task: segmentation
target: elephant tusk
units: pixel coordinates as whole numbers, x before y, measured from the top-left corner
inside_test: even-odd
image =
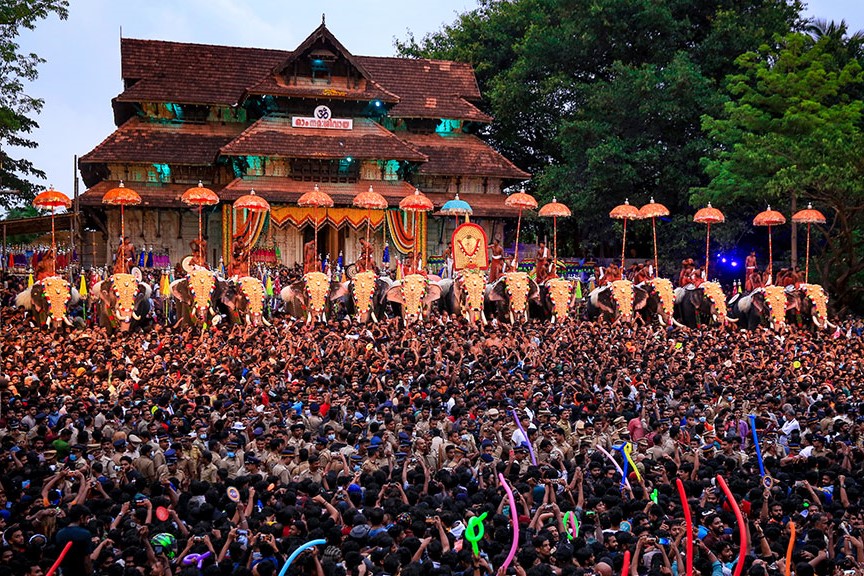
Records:
[[[481,315],[482,322],[484,326],[488,324],[487,319],[485,315],[485,311],[481,311],[480,315]]]
[[[262,321],[264,325],[268,327],[272,326],[272,325],[267,319],[262,316]]]
[[[555,324],[556,320],[556,316],[554,313],[551,317],[550,322],[551,324]]]
[[[214,325],[214,326],[220,323],[222,319],[222,316],[217,314],[217,315],[214,316],[212,320],[212,325]]]
[[[134,310],[131,315],[134,320],[139,321],[140,321],[141,318],[140,317]]]
[[[374,311],[375,310],[370,310],[370,315],[373,321],[377,323],[378,321],[378,320]]]
[[[664,323],[664,321],[662,315],[658,313],[657,316],[660,323],[662,326]]]
[[[515,322],[513,313],[512,311],[509,313],[510,319],[511,324],[514,324]]]
[[[837,326],[826,319],[825,323],[828,328],[835,330],[837,329]]]
[[[321,317],[323,322],[326,323],[327,321],[326,312],[323,312],[322,310]]]
[[[732,323],[737,323],[739,319],[726,316],[726,321]]]
[[[312,317],[311,312],[309,313],[307,313],[307,317],[306,322],[309,323],[312,321]]]
[[[72,326],[72,322],[71,321],[67,316],[63,316],[63,320],[66,325],[71,327]]]
[[[245,316],[247,324],[251,324],[251,318],[249,313],[248,312]]]
[[[216,315],[217,313],[217,312],[211,305],[210,308],[210,312],[212,315]]]
[[[673,324],[677,327],[681,328],[685,328],[686,326],[679,322],[673,317],[672,316],[671,320]]]

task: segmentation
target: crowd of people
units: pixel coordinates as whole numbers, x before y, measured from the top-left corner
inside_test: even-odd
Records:
[[[270,328],[214,326],[203,332],[156,324],[143,331],[108,338],[101,327],[51,332],[30,325],[23,312],[10,306],[18,287],[12,283],[0,295],[0,576],[42,575],[72,542],[59,567],[65,575],[275,575],[302,544],[322,539],[288,565],[287,573],[326,576],[501,576],[518,525],[517,553],[505,572],[519,576],[610,576],[622,573],[625,550],[631,553],[630,576],[686,574],[686,539],[694,534],[693,571],[706,576],[784,576],[787,551],[794,576],[850,576],[864,573],[864,339],[803,331],[778,335],[762,329],[746,333],[720,328],[697,331],[589,323],[470,326],[461,319],[437,315],[424,324],[403,329],[396,318],[365,326],[346,320],[310,326],[275,313]],[[721,489],[716,477],[723,476],[744,516],[745,540],[741,542],[733,504]],[[465,534],[480,516],[485,530],[475,553]],[[693,521],[689,527],[675,485],[681,479]],[[751,426],[755,425],[767,481],[761,475]],[[511,507],[499,474],[515,494],[516,507]]]

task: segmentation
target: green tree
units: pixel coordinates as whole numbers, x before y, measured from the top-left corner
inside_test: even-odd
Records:
[[[829,222],[821,231],[823,242],[816,242],[820,250],[816,278],[827,286],[842,308],[860,301],[862,288],[860,275],[864,269],[864,162],[861,157],[864,141],[862,130],[864,103],[859,96],[864,88],[864,72],[853,51],[833,34],[794,33],[737,58],[739,72],[729,77],[727,85],[730,97],[721,114],[704,117],[703,125],[713,144],[712,154],[704,163],[710,181],[707,186],[693,189],[693,201],[698,204],[710,199],[721,205],[739,205],[753,213],[769,202],[787,204],[790,194],[799,199],[798,206],[810,200],[828,216]]]
[[[38,125],[32,117],[40,112],[44,104],[43,100],[26,93],[26,84],[38,78],[38,65],[45,61],[33,53],[21,53],[17,39],[23,29],[33,30],[38,22],[54,14],[65,20],[68,15],[68,0],[3,0],[0,4],[0,188],[20,190],[20,197],[0,196],[0,206],[8,207],[19,202],[31,199],[40,187],[31,182],[32,178],[44,178],[45,174],[25,158],[9,156],[2,151],[10,147],[35,148],[38,144],[28,136]]]
[[[560,222],[559,243],[571,254],[580,248],[607,255],[617,254],[620,235],[607,215],[611,208],[627,199],[638,206],[652,197],[668,206],[677,217],[659,226],[662,256],[696,255],[704,229],[688,224],[690,188],[707,182],[699,162],[711,147],[701,128],[701,116],[723,111],[722,79],[733,71],[735,57],[803,24],[798,17],[802,5],[796,0],[481,0],[479,8],[461,15],[453,24],[418,41],[411,37],[396,45],[404,55],[457,59],[474,65],[485,100],[484,108],[496,121],[483,132],[497,149],[534,174],[531,186],[544,202],[554,196],[574,209],[574,218]],[[650,226],[634,225],[627,235],[646,257],[650,252]],[[717,230],[731,238],[739,229],[734,225]]]

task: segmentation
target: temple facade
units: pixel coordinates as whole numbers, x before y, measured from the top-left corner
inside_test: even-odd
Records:
[[[504,222],[517,214],[504,205],[504,188],[530,177],[477,136],[492,119],[476,106],[481,97],[472,66],[459,62],[352,55],[323,24],[293,51],[125,39],[120,43],[124,91],[112,101],[116,131],[78,160],[80,173],[88,190],[79,198],[87,224],[103,233],[104,245],[92,247],[98,265],[109,261],[119,244],[120,209],[102,204],[103,194],[121,183],[139,193],[143,203],[125,209],[125,232],[137,248],[157,255],[156,263],[175,263],[190,252],[189,242],[198,235],[197,212],[179,200],[185,190],[201,182],[220,196],[220,205],[204,208],[204,233],[211,266],[230,258],[232,242],[254,243],[254,260],[291,265],[303,260],[303,245],[313,240],[317,221],[319,254],[334,261],[341,254],[346,265],[356,259],[369,221],[379,263],[385,242],[393,259],[409,251],[416,235],[427,261],[445,250],[457,219],[436,214],[442,204],[458,195],[473,207],[472,221],[484,226],[490,239],[503,238]],[[419,188],[434,204],[436,210],[415,220],[398,210],[399,201]],[[272,210],[265,216],[233,210],[231,202],[253,190],[271,203]],[[352,207],[354,195],[371,187],[388,201],[388,211],[370,211]],[[297,198],[316,187],[332,196],[334,208],[299,208]]]

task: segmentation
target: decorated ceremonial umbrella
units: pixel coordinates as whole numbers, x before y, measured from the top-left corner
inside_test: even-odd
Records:
[[[319,220],[317,210],[319,208],[328,208],[334,205],[333,199],[326,193],[321,191],[316,183],[313,190],[302,195],[298,200],[298,206],[316,208],[315,227],[314,242],[315,256],[316,260],[318,256],[318,236]]]
[[[709,202],[707,207],[698,210],[694,217],[694,222],[707,224],[706,241],[705,279],[707,280],[708,278],[710,239],[710,228],[712,224],[724,223],[726,217],[717,209],[713,208]]]
[[[458,216],[469,216],[473,214],[473,210],[468,202],[460,199],[457,192],[454,199],[444,203],[439,211],[440,214],[445,215],[453,215],[456,219],[456,225],[458,228]]]
[[[216,193],[209,189],[204,187],[202,181],[199,180],[198,185],[188,189],[182,194],[181,201],[190,206],[197,206],[198,210],[198,231],[199,249],[203,245],[202,224],[202,210],[204,206],[209,206],[218,204],[219,198]]]
[[[813,208],[812,203],[808,203],[808,207],[795,213],[792,217],[792,221],[796,223],[806,223],[807,225],[806,263],[805,268],[805,283],[809,283],[809,265],[810,243],[810,232],[811,224],[825,224],[827,220],[823,213]]]
[[[246,210],[250,212],[262,213],[270,211],[270,205],[265,199],[257,195],[253,189],[247,194],[242,196],[235,201],[233,205],[233,210]],[[251,262],[252,246],[248,246],[248,256],[251,274]]]
[[[430,199],[417,189],[415,189],[414,193],[407,196],[400,201],[399,206],[400,210],[413,213],[414,229],[413,250],[414,262],[413,266],[415,270],[420,269],[417,265],[418,239],[417,212],[427,212],[433,210],[434,206]]]
[[[128,205],[136,205],[140,204],[142,200],[139,194],[131,188],[126,188],[122,180],[120,180],[118,187],[110,189],[102,198],[102,203],[115,206],[120,206],[121,210],[121,245],[125,238],[125,215],[124,208]]]
[[[670,212],[668,208],[662,204],[655,202],[652,196],[650,202],[639,209],[640,218],[651,218],[652,222],[654,257],[654,275],[659,278],[657,241],[656,230],[656,217],[670,216]]]
[[[52,276],[56,271],[55,267],[56,255],[55,226],[55,209],[62,207],[68,209],[71,205],[71,199],[63,193],[55,190],[54,191],[53,187],[38,194],[33,201],[33,206],[40,209],[51,209],[51,225],[52,223],[51,235]]]
[[[754,226],[768,226],[769,252],[769,259],[768,274],[773,284],[773,249],[771,229],[772,226],[781,225],[786,223],[786,217],[781,213],[771,209],[770,204],[766,210],[757,214],[753,221]]]
[[[505,200],[505,205],[509,207],[518,208],[518,213],[516,243],[514,253],[514,262],[518,268],[518,254],[519,240],[521,225],[521,219],[523,210],[532,210],[537,209],[538,203],[534,197],[524,192],[524,187],[522,191],[509,195]]]
[[[622,256],[621,263],[622,272],[625,265],[626,243],[627,224],[628,220],[633,220],[641,218],[639,209],[629,204],[629,200],[625,198],[625,203],[621,205],[616,206],[609,214],[611,218],[623,220]]]
[[[386,199],[380,194],[374,191],[370,184],[368,191],[358,193],[353,199],[352,204],[356,207],[367,210],[367,225],[366,242],[369,243],[371,227],[371,210],[386,210],[388,203]],[[369,267],[368,256],[365,264],[367,268]]]
[[[566,205],[557,202],[556,198],[553,197],[553,201],[542,206],[539,211],[539,216],[544,217],[553,217],[553,256],[555,263],[555,268],[556,278],[558,275],[557,240],[557,217],[570,217],[572,213]]]

